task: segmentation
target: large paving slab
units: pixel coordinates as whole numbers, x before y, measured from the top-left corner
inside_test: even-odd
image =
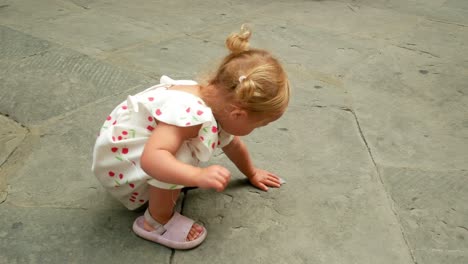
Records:
[[[5,264],[40,263],[71,263],[75,264],[86,263],[170,263],[171,250],[163,247],[156,247],[133,234],[131,227],[133,220],[138,214],[126,211],[112,210],[103,210],[62,209],[34,207],[12,207],[8,205],[1,205],[2,215],[0,219],[0,263]]]
[[[271,189],[267,192],[262,192],[250,186],[228,162],[218,159],[235,173],[236,177],[224,193],[208,192],[201,190],[190,191],[185,201],[184,212],[203,222],[210,232],[208,240],[195,251],[176,252],[173,263],[202,262],[208,255],[212,263],[413,263],[400,230],[399,224],[390,206],[367,150],[361,139],[353,114],[347,111],[331,108],[317,108],[293,107],[285,117],[268,128],[261,129],[246,139],[258,166],[272,171],[286,179],[287,183],[279,189]],[[297,126],[309,122],[320,124],[315,126]]]
[[[426,16],[429,14],[436,13],[435,10],[440,10],[443,5],[448,1],[444,0],[394,0],[390,1],[384,0],[339,0],[340,2],[344,2],[348,4],[351,8],[358,11],[360,7],[364,6],[387,10],[391,10],[398,13],[419,16]]]
[[[218,43],[211,43],[202,39],[190,36],[185,36],[171,39],[166,41],[144,44],[138,47],[131,48],[115,53],[111,58],[107,59],[109,63],[123,67],[135,68],[146,75],[155,78],[162,75],[167,75],[175,79],[192,79],[202,73],[211,70],[214,65],[218,65],[221,57],[225,55],[225,49],[223,45],[226,35],[219,39]]]
[[[321,29],[331,33],[347,35],[364,38],[374,41],[386,41],[396,39],[416,26],[419,19],[419,17],[409,14],[398,12],[391,9],[376,8],[368,5],[354,6],[351,4],[338,1],[304,1],[292,2],[287,1],[279,3],[272,2],[260,11],[263,14],[268,14],[253,20],[255,22],[264,22],[269,21],[277,25],[288,23],[295,25],[303,25],[310,28]],[[273,22],[279,17],[284,17],[280,22]]]
[[[216,26],[231,23],[239,24],[245,21],[246,14],[254,12],[255,7],[260,7],[269,1],[258,1],[249,4],[232,2],[228,5],[224,3],[213,1],[204,2],[170,1],[157,3],[140,0],[130,2],[122,1],[107,1],[81,0],[67,1],[47,0],[47,5],[24,0],[22,1],[7,1],[0,12],[5,14],[0,21],[11,27],[65,46],[91,56],[106,58],[113,52],[139,46],[145,43],[156,43],[179,36],[185,36],[198,31],[205,31]],[[18,20],[18,16],[26,19]]]
[[[394,0],[390,1],[386,0],[338,0],[345,3],[357,13],[361,7],[369,7],[394,11],[396,13],[416,16],[421,19],[428,20],[445,24],[454,25],[462,27],[468,26],[468,17],[465,15],[468,9],[467,2],[462,0]]]
[[[384,167],[382,171],[383,178],[394,202],[409,244],[418,263],[436,264],[441,263],[465,263],[468,258],[468,225],[466,219],[468,212],[468,172],[464,170],[430,171],[419,169]]]
[[[466,169],[468,164],[468,142],[466,136],[468,132],[467,111],[468,113],[468,92],[467,88],[468,76],[464,62],[448,61],[429,54],[417,52],[389,45],[378,54],[372,56],[355,67],[346,78],[346,86],[353,98],[353,106],[358,116],[366,138],[378,164],[396,166],[441,169]]]
[[[100,98],[121,92],[145,82],[149,79],[89,57],[80,53],[59,46],[6,27],[0,26],[0,36],[7,41],[2,43],[0,62],[1,79],[0,88],[0,112],[8,115],[16,121],[25,125],[36,124],[55,116],[60,115]]]

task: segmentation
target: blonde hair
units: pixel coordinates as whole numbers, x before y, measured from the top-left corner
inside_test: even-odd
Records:
[[[276,113],[283,112],[286,108],[289,102],[290,89],[286,74],[278,60],[271,55],[268,51],[259,49],[249,49],[249,39],[252,33],[245,25],[242,25],[240,32],[230,34],[226,40],[226,47],[230,50],[230,54],[225,57],[214,75],[208,80],[209,84],[223,90],[234,102],[242,108],[252,113]]]

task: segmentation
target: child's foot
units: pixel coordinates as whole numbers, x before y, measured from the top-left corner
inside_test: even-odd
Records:
[[[195,223],[194,223],[191,228],[191,229],[187,235],[186,241],[191,241],[197,239],[202,233],[204,229],[203,228],[203,227]],[[144,229],[147,231],[153,231],[155,228],[152,226],[145,220],[144,223]],[[160,219],[156,217],[153,216],[153,219],[159,223],[163,225],[164,225],[171,219]]]

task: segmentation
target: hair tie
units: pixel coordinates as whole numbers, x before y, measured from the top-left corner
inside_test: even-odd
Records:
[[[246,76],[242,75],[239,77],[239,81],[240,83],[247,78]]]

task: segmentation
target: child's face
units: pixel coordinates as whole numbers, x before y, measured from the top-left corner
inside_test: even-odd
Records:
[[[230,113],[227,120],[221,124],[223,130],[230,134],[237,136],[244,136],[250,134],[254,129],[265,126],[274,121],[278,119],[282,116],[283,112],[274,115],[258,114],[250,114],[243,110],[235,110]]]

